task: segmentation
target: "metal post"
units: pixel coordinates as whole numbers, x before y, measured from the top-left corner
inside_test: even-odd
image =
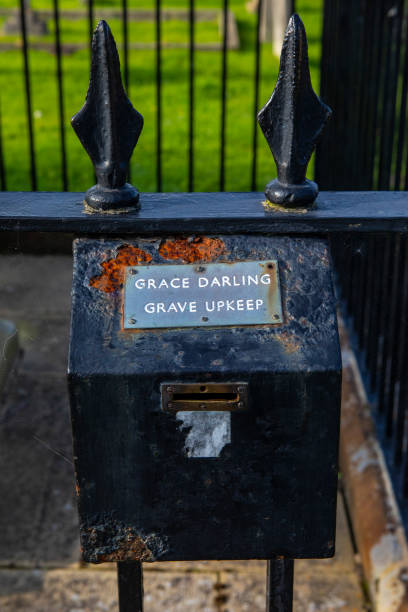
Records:
[[[294,561],[289,559],[280,558],[275,560],[268,560],[267,571],[267,595],[266,612],[292,612],[293,596]]]
[[[143,574],[142,563],[134,561],[132,562],[117,562],[118,583],[119,605],[119,612],[143,612]]]

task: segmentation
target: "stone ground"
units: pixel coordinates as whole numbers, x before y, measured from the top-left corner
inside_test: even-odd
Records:
[[[71,276],[71,258],[67,256],[2,256],[0,260],[0,318],[8,318],[17,323],[24,354],[0,408],[0,611],[61,612],[118,611],[115,565],[106,564],[96,568],[80,563],[74,488],[69,415],[65,374],[68,348]],[[244,562],[158,563],[144,565],[145,612],[260,612],[265,610],[265,562]],[[357,612],[368,610],[342,499],[339,495],[338,514],[337,555],[333,560],[295,562],[295,612]]]

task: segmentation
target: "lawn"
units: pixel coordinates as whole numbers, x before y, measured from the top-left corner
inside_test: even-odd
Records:
[[[255,16],[246,12],[244,0],[230,0],[230,8],[235,12],[242,48],[228,51],[227,121],[226,144],[226,191],[250,191],[253,134]],[[183,191],[187,189],[188,160],[188,49],[162,49],[162,76],[162,162],[164,191]],[[194,190],[199,191],[218,191],[220,162],[221,56],[220,51],[196,51],[194,166]],[[31,50],[29,57],[32,80],[33,116],[39,190],[62,190],[57,106],[56,57],[45,51]],[[22,52],[18,50],[0,52],[0,102],[4,153],[8,190],[30,190],[28,143],[24,89]],[[131,162],[132,181],[141,191],[154,191],[156,187],[156,126],[155,51],[146,49],[129,51],[130,79],[130,100],[145,118],[145,126]],[[85,190],[94,182],[91,164],[70,126],[69,119],[83,104],[89,79],[89,51],[85,49],[63,56],[63,73],[65,97],[65,119],[70,190]],[[305,24],[308,35],[312,81],[317,92],[319,88],[320,37],[322,17],[322,0],[297,0],[297,9]],[[276,81],[279,61],[272,53],[270,44],[263,44],[261,58],[260,106],[268,100]],[[261,189],[276,174],[272,157],[258,127],[258,157],[257,188]],[[78,21],[61,20],[63,43],[87,41],[88,25],[85,19]],[[188,42],[188,22],[163,22],[163,41]],[[131,42],[154,42],[154,22],[130,23],[129,34]],[[197,24],[197,42],[218,42],[219,36],[216,21]],[[110,19],[110,24],[121,56],[122,26],[118,19]],[[60,8],[84,10],[86,5],[78,0],[60,0]],[[197,0],[196,8],[221,8],[220,0]],[[129,0],[129,8],[152,8],[153,0]],[[95,3],[95,19],[98,19],[98,8],[110,6],[120,7],[120,0],[105,1]],[[31,0],[31,7],[52,9],[52,0]],[[186,7],[186,0],[167,0],[162,7]],[[17,0],[2,0],[2,7],[18,5]],[[10,37],[0,36],[0,42],[9,41]],[[52,29],[47,38],[40,40],[53,40]]]

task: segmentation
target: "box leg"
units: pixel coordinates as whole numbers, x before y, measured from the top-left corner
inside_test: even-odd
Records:
[[[119,612],[143,612],[143,574],[142,563],[136,561],[132,562],[117,562],[118,578],[119,608]]]
[[[292,612],[293,598],[293,588],[294,562],[293,560],[281,558],[282,559],[268,560],[267,571],[267,599],[266,612]]]

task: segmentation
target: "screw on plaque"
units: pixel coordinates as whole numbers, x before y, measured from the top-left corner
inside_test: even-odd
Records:
[[[119,59],[115,42],[108,25],[105,21],[100,21],[93,35],[90,81],[85,103],[81,110],[72,118],[71,123],[78,137],[92,161],[98,183],[86,191],[85,200],[85,207],[92,211],[109,211],[120,212],[139,207],[139,191],[126,181],[130,157],[137,142],[143,127],[143,116],[133,108],[124,90],[121,79]]]
[[[299,16],[295,14],[290,18],[283,43],[278,80],[272,96],[258,114],[258,121],[271,150],[277,167],[278,178],[269,183],[265,189],[265,195],[270,202],[287,207],[295,207],[311,205],[317,197],[318,191],[317,184],[305,178],[308,163],[319,138],[331,113],[331,109],[320,100],[313,90],[310,77],[306,32]]]

